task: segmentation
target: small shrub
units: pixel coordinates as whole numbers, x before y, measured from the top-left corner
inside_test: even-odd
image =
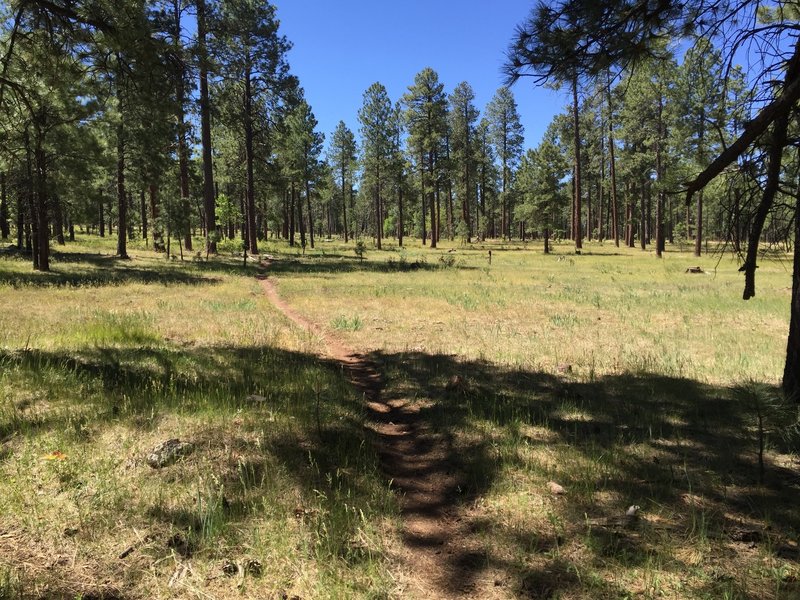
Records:
[[[355,244],[354,251],[358,258],[363,262],[366,251],[366,244],[362,239],[358,239]]]
[[[442,254],[439,258],[440,268],[452,268],[456,266],[457,260],[455,254],[446,253],[448,254]]]
[[[348,317],[341,315],[331,320],[331,327],[338,330],[357,331],[361,329],[363,324],[362,319],[358,316]]]

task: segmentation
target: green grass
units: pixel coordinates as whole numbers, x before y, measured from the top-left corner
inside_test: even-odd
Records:
[[[422,417],[449,440],[452,466],[464,473],[463,484],[446,509],[468,524],[474,543],[446,554],[462,581],[484,581],[498,598],[792,598],[800,596],[798,557],[792,553],[799,533],[797,440],[786,427],[797,418],[797,407],[775,406],[788,324],[790,265],[784,256],[761,262],[755,299],[742,303],[739,266],[727,256],[694,258],[671,247],[660,262],[650,253],[590,242],[579,257],[565,243],[545,257],[538,244],[450,245],[431,251],[412,240],[408,248],[369,249],[362,263],[347,244],[332,241],[304,254],[279,242],[264,244],[280,294],[301,314],[374,359],[383,375],[385,395],[419,405]],[[258,265],[224,257],[209,262],[166,260],[133,243],[131,261],[113,259],[113,240],[82,239],[54,257],[52,273],[33,273],[25,260],[0,257],[0,597],[241,597],[364,598],[401,597],[410,575],[399,568],[398,508],[363,425],[365,409],[337,366],[317,357],[319,338],[293,327],[270,305],[254,277]],[[171,436],[195,442],[193,454],[158,472],[143,463],[148,449]],[[260,561],[262,573],[229,578],[221,571],[224,561]],[[764,485],[759,485],[759,413],[764,417]],[[630,528],[619,521],[632,503],[641,506],[641,517]],[[549,480],[567,488],[564,497],[548,493]],[[700,264],[707,274],[687,275],[684,268]],[[447,386],[456,374],[464,385]]]
[[[307,597],[374,597],[388,594],[394,585],[386,561],[393,540],[397,507],[362,428],[363,406],[337,367],[316,356],[315,340],[293,328],[267,303],[250,271],[221,259],[213,263],[169,262],[140,250],[127,262],[103,257],[85,260],[89,247],[73,245],[56,257],[51,274],[35,274],[19,259],[0,260],[0,293],[4,306],[0,344],[0,536],[0,597],[105,597],[150,598],[200,590],[215,597],[267,597],[284,593]],[[177,464],[155,471],[143,462],[148,451],[160,441],[175,437],[195,443],[195,451]],[[247,574],[244,581],[224,576],[223,562],[257,560],[262,566],[260,575]],[[264,401],[247,401],[250,395],[262,396]],[[55,451],[66,457],[50,459]]]
[[[671,249],[660,262],[650,253],[593,243],[578,257],[569,246],[558,244],[550,257],[533,248],[492,245],[457,247],[446,244],[438,251],[412,246],[402,251],[406,264],[432,265],[397,275],[396,249],[371,253],[363,267],[347,259],[309,255],[305,259],[278,261],[274,266],[282,295],[316,323],[327,323],[345,307],[358,310],[364,327],[339,332],[352,346],[369,349],[386,377],[386,394],[418,403],[423,416],[452,440],[452,461],[464,472],[467,483],[452,506],[469,520],[480,541],[479,549],[452,558],[453,563],[473,565],[468,576],[504,582],[501,588],[509,597],[582,598],[792,598],[800,594],[796,581],[800,571],[792,553],[800,528],[793,501],[800,488],[796,439],[785,428],[797,419],[797,407],[782,412],[767,440],[766,485],[759,485],[757,408],[739,391],[753,381],[774,393],[783,368],[791,270],[785,256],[761,262],[756,299],[741,301],[742,279],[735,261],[725,256],[694,257]],[[633,528],[617,525],[631,504],[641,505],[641,517]],[[568,490],[564,498],[550,495],[546,482],[557,481]],[[448,381],[457,374],[466,382],[458,391],[448,389]],[[438,268],[438,256],[456,257],[452,268]],[[707,274],[686,274],[686,266],[701,265]],[[735,541],[743,528],[758,542]]]

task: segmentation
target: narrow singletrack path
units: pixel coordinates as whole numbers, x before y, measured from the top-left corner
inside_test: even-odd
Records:
[[[264,273],[258,277],[266,295],[281,312],[298,326],[319,337],[324,343],[324,355],[340,364],[351,382],[363,395],[368,411],[368,427],[373,430],[384,474],[398,494],[403,521],[401,558],[404,583],[401,597],[432,599],[505,597],[496,580],[482,573],[481,557],[457,499],[463,484],[454,464],[454,451],[447,436],[433,430],[420,413],[419,406],[406,399],[383,400],[381,393],[383,382],[375,364],[364,355],[353,350],[293,309],[279,294],[274,280]],[[261,266],[268,271],[271,262],[262,261]]]

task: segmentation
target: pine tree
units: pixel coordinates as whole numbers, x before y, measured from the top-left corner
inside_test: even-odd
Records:
[[[391,124],[393,108],[385,87],[377,81],[364,92],[363,104],[358,114],[362,144],[362,189],[370,189],[373,202],[375,224],[374,231],[377,248],[382,249],[383,227],[383,191],[390,173],[392,157],[392,140]]]
[[[511,196],[511,188],[513,181],[512,175],[521,157],[524,138],[524,132],[517,109],[516,102],[509,88],[503,87],[498,90],[487,106],[486,113],[490,128],[490,134],[496,155],[501,165],[501,236],[510,238],[511,232],[511,217],[513,210],[513,204]]]
[[[348,207],[352,210],[353,203],[352,192],[357,161],[357,145],[354,135],[341,120],[333,133],[328,151],[328,161],[338,180],[340,191],[340,199],[342,210],[345,243],[349,242]]]
[[[470,244],[473,233],[472,212],[473,197],[476,177],[475,142],[475,127],[479,114],[473,103],[475,96],[474,92],[468,83],[462,81],[454,90],[449,99],[450,103],[450,119],[452,158],[456,175],[457,187],[457,194],[461,207],[461,222],[463,223],[466,241]]]
[[[436,201],[439,183],[438,170],[440,166],[440,154],[447,129],[447,102],[443,84],[439,82],[438,74],[432,68],[425,68],[415,76],[414,84],[408,88],[408,92],[402,97],[402,102],[405,107],[405,115],[409,148],[418,172],[422,207],[421,216],[423,223],[423,246],[425,242],[425,204],[427,195],[430,212],[430,232],[431,248],[436,248],[439,235]]]

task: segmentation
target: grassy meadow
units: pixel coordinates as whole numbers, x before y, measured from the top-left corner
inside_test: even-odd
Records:
[[[421,417],[448,436],[452,463],[468,481],[448,507],[470,530],[469,541],[446,549],[459,580],[445,583],[448,594],[468,596],[488,580],[496,598],[687,598],[718,599],[800,598],[800,514],[795,505],[800,488],[796,408],[782,405],[775,387],[782,373],[790,295],[791,262],[777,253],[760,262],[756,298],[743,303],[737,262],[728,255],[697,258],[673,248],[659,261],[652,253],[591,242],[578,257],[566,243],[545,257],[539,244],[444,244],[442,248],[368,249],[363,262],[342,242],[321,241],[304,253],[277,242],[263,245],[273,258],[268,273],[290,306],[348,346],[369,354],[383,376],[383,396],[419,405]],[[255,277],[259,266],[229,255],[205,260],[169,261],[134,244],[129,262],[113,259],[113,240],[83,237],[55,254],[51,273],[32,273],[28,261],[6,252],[0,261],[0,598],[402,598],[411,574],[399,567],[401,519],[391,485],[381,473],[360,398],[334,363],[325,359],[322,340],[295,327],[268,302]],[[196,449],[177,464],[154,471],[143,460],[153,445],[171,437],[193,442]],[[758,462],[759,439],[765,443],[763,473]],[[630,505],[640,506],[636,519],[624,518]],[[552,494],[547,483],[556,481],[566,493]],[[698,264],[705,274],[684,272]]]

